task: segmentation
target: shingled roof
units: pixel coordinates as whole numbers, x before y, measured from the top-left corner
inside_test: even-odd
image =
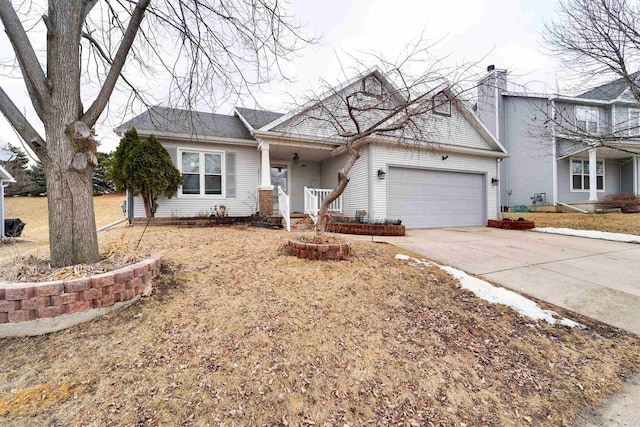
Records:
[[[263,110],[259,110],[246,108],[236,107],[235,109],[238,114],[240,114],[253,129],[258,129],[276,120],[285,114]]]
[[[617,99],[628,87],[628,83],[625,79],[621,78],[592,89],[577,96],[579,98],[603,100],[608,101]],[[640,82],[640,72],[637,72],[630,75],[633,81]]]
[[[155,106],[114,129],[117,132],[123,132],[132,127],[143,133],[154,133],[159,134],[166,133],[188,135],[195,137],[213,137],[254,140],[247,128],[238,117],[234,116],[209,113]]]

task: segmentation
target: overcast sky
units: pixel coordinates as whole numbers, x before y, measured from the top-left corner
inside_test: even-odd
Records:
[[[510,70],[510,80],[535,92],[556,91],[556,85],[563,89],[561,71],[552,57],[545,52],[542,36],[544,22],[553,18],[557,9],[557,0],[458,0],[440,1],[418,0],[294,0],[292,6],[295,17],[321,39],[319,43],[306,49],[286,70],[297,80],[286,84],[274,82],[255,94],[260,107],[282,111],[291,103],[291,99],[299,99],[311,90],[318,88],[320,79],[336,83],[340,78],[339,56],[348,67],[348,54],[356,55],[360,51],[374,51],[389,57],[397,56],[404,47],[423,33],[425,38],[435,41],[440,40],[434,52],[438,57],[445,58],[448,65],[477,62],[484,68],[490,64]],[[118,138],[110,129],[132,117],[122,117],[112,112],[118,110],[114,107],[109,115],[105,113],[97,130],[101,142],[100,151],[111,151],[117,146]],[[14,80],[0,79],[1,83],[21,109],[29,103],[25,89]],[[20,144],[19,139],[2,116],[0,120],[0,146],[7,143]],[[1,38],[0,51],[6,58],[10,48],[6,38]],[[221,105],[216,112],[226,114],[231,113],[233,105]],[[255,107],[254,100],[246,100],[245,107]],[[114,96],[112,101],[115,107],[121,100]]]

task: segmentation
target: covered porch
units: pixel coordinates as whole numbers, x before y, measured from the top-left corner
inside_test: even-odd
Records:
[[[261,156],[260,179],[258,190],[259,196],[259,212],[269,215],[282,215],[288,228],[290,227],[289,220],[292,214],[306,214],[315,222],[321,204],[337,184],[337,173],[342,164],[339,156],[332,155],[336,145],[309,143],[279,143],[260,141],[258,148]],[[331,204],[330,211],[343,213],[343,202],[341,196]]]
[[[599,146],[570,152],[557,158],[557,195],[556,204],[560,207],[566,207],[588,212],[593,212],[607,196],[620,193],[632,193],[638,195],[640,186],[640,144],[628,142],[624,144],[618,143],[613,146]]]

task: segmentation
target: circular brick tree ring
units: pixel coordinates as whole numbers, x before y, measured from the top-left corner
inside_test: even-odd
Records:
[[[299,258],[313,260],[345,260],[349,257],[351,249],[350,243],[323,243],[319,244],[315,243],[310,243],[293,240],[288,240],[288,249],[289,255],[293,255]]]

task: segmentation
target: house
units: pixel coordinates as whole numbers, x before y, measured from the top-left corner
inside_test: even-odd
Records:
[[[507,71],[490,66],[478,86],[477,115],[510,153],[501,170],[501,203],[503,207],[522,205],[585,212],[593,212],[605,196],[620,193],[639,193],[640,161],[640,106],[631,94],[627,85],[620,79],[595,88],[576,96],[534,94],[507,90]],[[635,73],[634,78],[640,77],[640,73]]]
[[[140,136],[155,135],[168,152],[186,181],[172,199],[159,199],[156,217],[191,216],[210,213],[215,205],[225,205],[230,216],[246,216],[258,211],[267,214],[282,212],[286,219],[290,212],[308,213],[314,216],[322,200],[337,184],[339,171],[348,155],[341,148],[343,143],[318,123],[306,120],[314,109],[314,102],[284,114],[236,107],[233,116],[154,107],[116,128],[119,136],[134,125]],[[462,103],[444,102],[432,121],[436,137],[433,144],[418,145],[402,144],[395,138],[372,138],[371,143],[364,146],[350,174],[350,181],[342,197],[332,203],[331,210],[351,217],[364,210],[371,220],[390,218],[402,220],[406,227],[481,226],[498,216],[498,169],[507,152],[468,107]],[[372,70],[355,77],[319,98],[328,102],[339,93],[373,85],[383,91],[394,86],[379,70]],[[128,214],[130,218],[144,216],[142,201],[135,197]],[[448,87],[442,87],[432,96],[446,100],[453,96]]]

